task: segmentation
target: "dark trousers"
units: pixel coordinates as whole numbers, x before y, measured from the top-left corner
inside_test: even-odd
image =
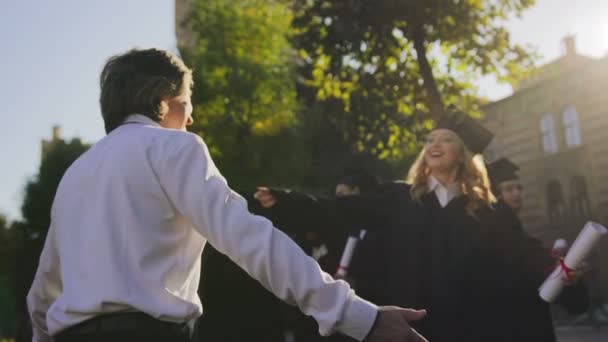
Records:
[[[190,342],[190,336],[188,328],[185,324],[172,323],[158,320],[142,313],[120,313],[101,316],[85,321],[67,329],[54,336],[54,342],[129,342],[133,341],[152,342]]]

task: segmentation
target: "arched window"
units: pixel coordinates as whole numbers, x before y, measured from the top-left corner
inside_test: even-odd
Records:
[[[562,225],[565,221],[565,203],[562,188],[559,182],[555,179],[548,182],[546,188],[547,213],[551,224],[556,225]]]
[[[558,150],[557,140],[556,135],[553,116],[552,114],[546,114],[541,117],[540,123],[540,128],[542,140],[543,149],[546,154],[556,153]]]
[[[576,175],[572,177],[570,181],[570,207],[572,220],[577,223],[581,223],[589,219],[590,211],[590,206],[588,196],[587,188],[585,179],[581,176]]]
[[[566,145],[568,147],[575,147],[581,145],[581,138],[579,125],[578,114],[574,106],[569,106],[564,110],[563,115],[563,123]]]

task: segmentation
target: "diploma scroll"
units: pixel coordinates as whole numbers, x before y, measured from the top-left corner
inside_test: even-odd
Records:
[[[585,225],[570,248],[563,261],[566,268],[558,265],[544,282],[539,289],[539,294],[542,299],[549,303],[554,301],[559,295],[565,285],[565,281],[562,273],[570,269],[576,269],[590,254],[602,237],[608,234],[608,230],[600,224],[589,221]]]
[[[349,236],[337,270],[335,276],[340,279],[344,278],[347,274],[352,258],[355,249],[359,238],[354,236]]]

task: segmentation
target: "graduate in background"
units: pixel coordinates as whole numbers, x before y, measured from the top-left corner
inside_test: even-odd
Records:
[[[211,244],[207,244],[203,252],[202,261],[202,269],[215,276],[201,279],[199,295],[205,308],[205,315],[199,320],[195,341],[254,342],[282,342],[287,341],[310,342],[323,340],[313,319],[303,315],[297,309],[283,303],[240,268],[226,256],[217,251]],[[269,219],[279,229],[285,232],[309,255],[322,248],[326,251],[318,260],[323,270],[331,274],[336,271],[337,265],[349,232],[335,229],[336,223],[332,221],[317,225],[312,225],[306,220],[298,220],[299,204],[308,202],[306,195],[292,201],[293,206],[285,207],[262,208],[252,196],[245,196],[251,212]],[[374,190],[378,185],[378,181],[368,173],[361,169],[348,169],[335,186],[335,197],[366,194]],[[347,336],[328,337],[329,341],[340,341]],[[253,195],[254,191],[239,191],[240,193]]]
[[[324,228],[321,234],[321,238],[327,249],[327,254],[320,259],[319,263],[324,270],[332,275],[337,279],[343,279],[349,282],[358,293],[361,291],[356,284],[360,280],[365,285],[367,279],[362,279],[363,276],[370,276],[370,274],[358,274],[357,271],[361,269],[368,269],[374,267],[364,258],[357,258],[357,247],[360,242],[368,236],[367,231],[364,226],[355,226],[345,232],[335,228],[339,226],[339,222],[328,222],[328,226]],[[378,179],[362,168],[351,168],[346,170],[345,174],[337,183],[335,187],[334,194],[335,198],[341,198],[349,196],[369,195],[376,191],[380,185]],[[333,342],[349,342],[354,340],[346,336],[340,334],[336,334],[322,340]]]
[[[503,277],[495,280],[504,284],[495,284],[496,287],[505,287],[501,292],[505,295],[494,297],[493,305],[501,309],[495,313],[502,317],[503,322],[512,328],[504,331],[505,337],[513,341],[530,342],[555,342],[556,338],[551,315],[550,305],[542,300],[537,294],[538,284],[532,279],[527,279],[514,283],[510,281],[511,274],[516,274],[520,271],[513,265],[505,264]],[[506,220],[512,222],[509,226],[516,230],[518,234],[527,235],[517,214],[521,211],[523,203],[523,187],[517,174],[519,168],[508,159],[502,158],[488,165],[488,169],[494,192],[498,200],[495,206],[497,213]],[[583,282],[578,280],[583,273],[579,271],[572,274],[573,279],[569,282],[570,286],[565,289],[556,302],[570,313],[583,313],[589,305],[589,301],[586,288]],[[551,252],[543,247],[541,242],[528,236],[530,243],[523,246],[514,245],[513,248],[520,248],[519,254],[532,254],[522,249],[527,248],[538,250],[545,250],[548,256]],[[498,261],[495,266],[501,265]]]
[[[497,199],[496,209],[501,210],[510,210],[513,214],[517,214],[521,211],[523,203],[523,187],[517,173],[520,168],[507,158],[502,158],[488,165],[488,173],[492,185],[492,189]]]
[[[329,273],[334,275],[334,278],[344,278],[353,262],[340,263],[344,257],[345,248],[351,238],[357,241],[362,240],[365,236],[367,232],[364,226],[355,226],[345,232],[335,228],[332,226],[340,226],[339,222],[335,223],[329,223],[322,229],[320,238],[327,250],[327,254],[319,259],[319,263],[324,270]],[[380,184],[377,178],[362,168],[348,168],[340,179],[336,184],[334,191],[334,197],[339,198],[349,196],[368,195],[376,191]],[[356,254],[356,243],[353,250],[346,253]]]
[[[286,312],[296,311],[296,309],[282,302],[253,278],[244,271],[227,256],[221,253],[211,244],[207,243],[202,253],[201,270],[215,276],[201,278],[198,290],[198,294],[205,309],[204,315],[198,320],[192,342],[220,341],[227,342],[285,342],[285,334],[286,324],[284,317]],[[273,211],[261,208],[249,197],[245,196],[251,212],[265,217],[272,221],[275,226],[281,229],[285,226],[280,225]],[[239,193],[248,194],[252,191],[239,191]]]

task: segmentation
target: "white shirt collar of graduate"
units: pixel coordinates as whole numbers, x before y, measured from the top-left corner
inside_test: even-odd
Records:
[[[154,126],[159,127],[161,127],[159,123],[146,116],[142,114],[132,114],[128,116],[124,120],[123,124],[141,124]]]
[[[434,176],[430,175],[428,178],[428,186],[429,192],[434,192],[441,206],[444,207],[454,198],[460,195],[461,191],[459,185],[455,182],[451,183],[444,187]]]

